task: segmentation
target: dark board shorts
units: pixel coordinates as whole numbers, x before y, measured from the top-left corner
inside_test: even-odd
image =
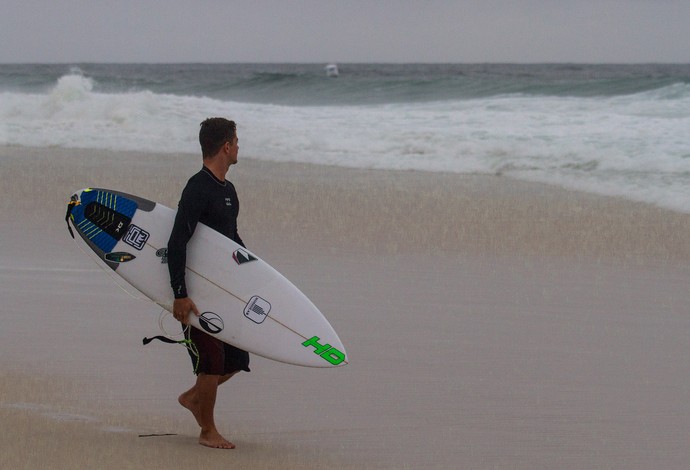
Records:
[[[249,366],[249,356],[248,352],[225,343],[193,327],[188,327],[185,332],[185,337],[193,342],[195,348],[198,353],[198,358],[191,349],[189,351],[193,366],[197,375],[201,373],[212,375],[222,375],[231,374],[240,371],[250,371]]]

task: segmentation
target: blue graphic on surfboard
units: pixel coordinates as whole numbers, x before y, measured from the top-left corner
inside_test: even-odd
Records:
[[[347,354],[337,334],[323,315],[305,295],[287,279],[253,253],[203,224],[199,224],[188,246],[186,276],[188,291],[202,313],[201,317],[190,315],[190,324],[228,343],[257,355],[285,363],[311,367],[331,367],[349,364]],[[89,188],[78,191],[71,197],[66,218],[71,232],[73,228],[78,235],[75,239],[89,248],[111,269],[154,302],[172,311],[172,295],[169,282],[166,244],[173,225],[176,212],[168,207],[140,197],[112,190]]]

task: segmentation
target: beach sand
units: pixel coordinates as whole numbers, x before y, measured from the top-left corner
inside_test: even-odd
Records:
[[[181,347],[153,343],[142,347],[141,338],[158,334],[159,307],[126,293],[72,243],[64,219],[66,203],[73,191],[92,185],[130,192],[174,207],[187,178],[200,167],[200,156],[0,146],[0,223],[0,290],[3,324],[0,334],[0,468],[383,468],[616,468],[687,468],[690,463],[690,289],[690,216],[646,205],[498,177],[348,169],[262,161],[242,157],[229,176],[241,196],[240,233],[247,245],[298,285],[326,315],[346,346],[352,364],[329,370],[290,366],[252,356],[252,372],[237,376],[220,388],[215,418],[221,432],[238,446],[234,451],[210,450],[197,444],[198,430],[192,416],[175,402],[194,380],[187,354]],[[176,326],[168,316],[163,325],[172,332]]]

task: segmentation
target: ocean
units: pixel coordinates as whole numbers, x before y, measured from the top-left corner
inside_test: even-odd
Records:
[[[238,122],[241,155],[258,159],[386,170],[410,170],[492,175],[541,182],[594,193],[621,196],[690,214],[690,65],[470,64],[339,64],[339,77],[327,77],[323,64],[0,64],[0,145],[85,148],[170,153],[199,153],[197,135],[199,122],[210,116],[225,116]]]

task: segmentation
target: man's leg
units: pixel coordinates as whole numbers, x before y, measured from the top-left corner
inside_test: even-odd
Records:
[[[199,439],[199,443],[206,446],[216,448],[232,449],[236,446],[225,439],[217,430],[214,419],[214,412],[218,386],[222,376],[215,375],[199,374],[196,383],[199,406],[199,411],[198,420],[201,427],[201,431]]]
[[[224,383],[232,377],[235,373],[223,375],[211,375],[202,373],[198,375],[195,385],[190,389],[182,394],[178,399],[180,404],[191,411],[201,428],[201,432],[199,440],[200,444],[210,447],[219,448],[231,449],[235,447],[232,443],[226,440],[217,430],[214,419],[214,413],[217,391],[218,386]]]

